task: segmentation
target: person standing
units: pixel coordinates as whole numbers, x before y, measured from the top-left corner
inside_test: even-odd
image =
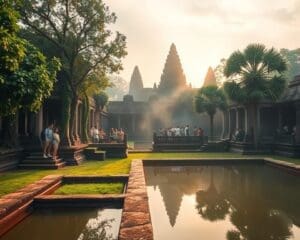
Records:
[[[60,139],[59,132],[58,128],[55,128],[53,134],[53,142],[52,140],[53,148],[53,159],[55,160],[57,158],[57,154],[60,142]]]
[[[43,156],[44,158],[51,157],[52,157],[50,153],[53,139],[53,128],[54,124],[52,122],[51,125],[50,123],[46,129],[45,128],[44,134],[45,139],[44,143]]]
[[[190,136],[189,131],[189,125],[186,125],[185,130],[184,128],[185,132],[185,136]]]

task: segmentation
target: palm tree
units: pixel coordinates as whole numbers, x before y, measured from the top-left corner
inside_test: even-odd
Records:
[[[284,90],[286,81],[283,74],[287,69],[286,63],[282,56],[274,48],[268,49],[263,44],[249,44],[243,52],[238,50],[231,54],[231,55],[227,61],[224,71],[225,76],[234,78],[235,80],[225,83],[224,86],[225,91],[230,99],[235,102],[246,105],[249,111],[249,116],[252,117],[251,121],[253,130],[252,137],[253,137],[255,146],[257,147],[257,106],[260,101],[267,100],[276,101],[280,97]]]
[[[202,87],[198,92],[195,98],[194,105],[195,109],[198,113],[202,113],[205,112],[209,115],[210,119],[210,135],[211,139],[213,138],[214,130],[214,116],[217,110],[218,109],[225,110],[227,106],[226,98],[224,93],[222,89],[221,89],[216,86],[208,86],[206,87]]]

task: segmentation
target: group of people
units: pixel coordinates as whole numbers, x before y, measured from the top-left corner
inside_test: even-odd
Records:
[[[113,128],[110,129],[109,135],[108,136],[102,128],[99,129],[98,130],[96,126],[90,129],[90,136],[94,144],[95,143],[112,142],[116,141],[117,142],[123,142],[124,140],[124,136],[125,134],[122,128],[119,129]]]
[[[51,123],[41,132],[41,136],[40,137],[43,149],[43,158],[51,158],[56,159],[60,142],[60,138],[59,131],[58,127],[57,127],[53,125],[55,124]]]
[[[90,136],[94,144],[95,143],[100,143],[104,142],[105,138],[106,138],[106,134],[104,130],[101,128],[98,129],[96,126],[90,129]]]
[[[204,136],[204,131],[201,127],[197,127],[195,126],[193,130],[193,135],[191,135],[190,130],[190,129],[189,125],[184,125],[186,126],[181,126],[165,128],[160,128],[158,132],[158,135],[161,136]]]

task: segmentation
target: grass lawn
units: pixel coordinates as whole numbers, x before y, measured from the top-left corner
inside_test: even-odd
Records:
[[[38,180],[47,175],[53,174],[68,175],[105,175],[128,174],[130,168],[130,164],[133,159],[137,159],[156,158],[160,159],[177,158],[213,158],[215,157],[220,158],[224,157],[225,158],[235,157],[248,158],[252,156],[225,152],[226,153],[139,153],[129,154],[129,157],[126,159],[110,159],[103,161],[85,161],[82,165],[78,166],[71,166],[56,170],[15,170],[7,172],[0,174],[0,196],[16,191],[25,186]],[[283,157],[276,156],[264,155],[264,157],[272,157],[276,159],[291,162],[296,164],[300,164],[300,159],[295,159]],[[260,157],[256,155],[252,157]]]
[[[124,188],[124,184],[122,183],[86,183],[82,184],[66,184],[57,189],[54,193],[55,194],[62,195],[83,194],[105,194],[122,193]]]

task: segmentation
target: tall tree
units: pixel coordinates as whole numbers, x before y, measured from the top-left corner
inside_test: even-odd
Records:
[[[300,74],[300,48],[292,50],[286,49],[280,49],[280,54],[283,56],[287,63],[287,67],[286,76],[288,81],[292,81],[293,80],[295,76]]]
[[[172,94],[179,90],[186,87],[186,78],[184,74],[182,66],[174,43],[172,43],[169,53],[167,57],[165,65],[163,71],[158,89],[161,94]]]
[[[70,94],[70,106],[66,105],[64,110],[67,115],[70,111],[70,126],[63,130],[63,134],[67,139],[69,145],[75,142],[74,134],[75,132],[75,119],[78,104],[80,85],[101,68],[101,72],[108,73],[116,72],[122,69],[121,58],[126,55],[125,47],[126,45],[126,40],[125,36],[118,32],[114,34],[107,26],[116,22],[116,15],[110,11],[107,5],[100,0],[79,0],[77,1],[63,0],[54,1],[50,0],[41,1],[37,0],[24,0],[23,5],[20,10],[23,23],[37,34],[50,41],[59,51],[64,74],[62,81],[66,81],[66,89]],[[79,66],[82,59],[86,64]],[[72,141],[70,143],[70,136]]]
[[[121,100],[122,100],[123,96],[127,94],[128,92],[128,83],[126,80],[119,76],[113,75],[109,76],[111,86],[106,89],[106,93],[108,94],[110,100],[116,100],[114,101]]]
[[[217,109],[224,110],[226,109],[227,105],[226,98],[224,93],[222,89],[221,89],[216,86],[209,86],[205,87],[202,87],[198,92],[195,98],[194,103],[195,108],[196,112],[201,113],[205,112],[209,115],[210,119],[210,135],[211,139],[213,139],[214,133],[214,117],[217,111]]]
[[[249,44],[243,52],[238,50],[231,54],[231,55],[227,61],[224,71],[225,77],[235,77],[236,81],[227,82],[224,84],[224,88],[230,99],[235,102],[246,105],[249,111],[248,114],[252,118],[250,124],[250,129],[256,148],[257,146],[257,106],[260,101],[266,99],[275,101],[280,97],[285,87],[286,80],[283,73],[286,71],[287,67],[286,63],[282,56],[274,48],[268,49],[263,44]]]
[[[46,58],[32,45],[17,35],[19,30],[17,23],[19,15],[14,9],[14,5],[7,1],[0,2],[0,50],[1,54],[0,61],[0,116],[4,117],[4,132],[5,143],[9,146],[14,146],[17,144],[16,127],[16,113],[21,109],[33,111],[37,111],[46,97],[50,96],[56,76],[56,72],[59,70],[60,64],[57,59],[47,62]]]

